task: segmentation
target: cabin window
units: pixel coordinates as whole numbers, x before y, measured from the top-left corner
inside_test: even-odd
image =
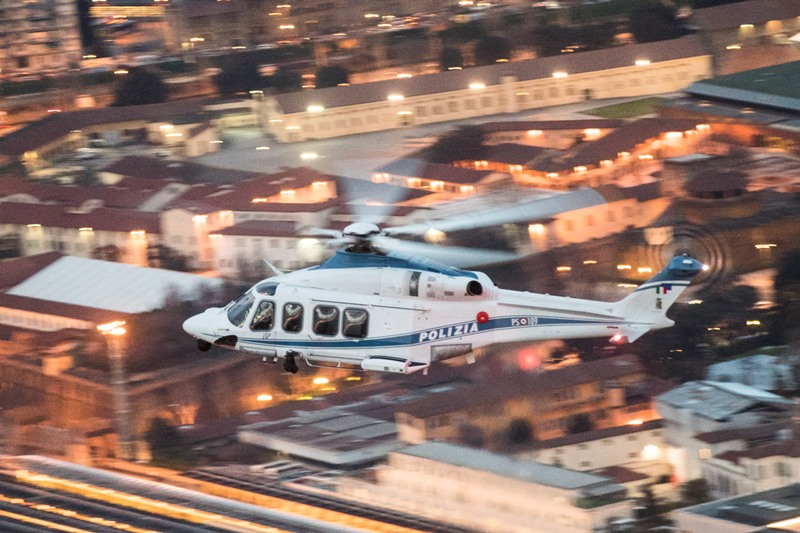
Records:
[[[255,300],[255,298],[249,291],[240,297],[230,305],[227,311],[227,316],[230,322],[235,326],[242,327],[246,321],[250,310]]]
[[[298,332],[302,329],[303,311],[302,305],[295,303],[285,303],[283,310],[283,329],[288,332]]]
[[[368,329],[368,314],[366,310],[357,308],[348,308],[344,310],[342,333],[345,337],[356,338],[362,338],[366,337]]]
[[[274,325],[274,303],[270,301],[260,301],[251,324],[251,329],[257,331],[264,331],[271,330]]]
[[[338,308],[331,306],[318,306],[314,308],[313,317],[313,332],[319,335],[334,336],[338,333],[339,312]]]
[[[273,281],[266,281],[261,283],[256,286],[256,291],[261,294],[270,296],[274,296],[278,285],[278,283]]]

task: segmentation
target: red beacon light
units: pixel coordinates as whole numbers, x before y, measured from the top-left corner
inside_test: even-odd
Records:
[[[481,311],[477,313],[476,319],[479,324],[484,324],[488,322],[489,318],[489,317],[488,313],[484,311]]]

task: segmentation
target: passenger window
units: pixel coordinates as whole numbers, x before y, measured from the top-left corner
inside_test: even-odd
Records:
[[[344,310],[342,332],[345,337],[356,338],[362,338],[366,337],[368,329],[368,315],[366,310],[357,308],[349,308]]]
[[[255,315],[251,324],[251,330],[260,331],[272,330],[274,323],[274,303],[270,301],[261,301],[258,306]]]
[[[335,336],[338,331],[339,312],[338,308],[331,306],[318,306],[314,308],[313,321],[313,332],[320,335]]]
[[[302,305],[295,303],[288,303],[284,305],[283,312],[283,329],[288,332],[298,332],[302,329],[303,311]]]

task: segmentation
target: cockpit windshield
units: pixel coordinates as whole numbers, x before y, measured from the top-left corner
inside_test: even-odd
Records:
[[[245,324],[255,300],[254,295],[249,291],[241,296],[230,305],[227,310],[227,316],[229,320],[234,326],[241,327]]]
[[[260,283],[255,286],[255,290],[259,293],[263,295],[274,296],[278,286],[278,283],[274,281],[265,281]]]

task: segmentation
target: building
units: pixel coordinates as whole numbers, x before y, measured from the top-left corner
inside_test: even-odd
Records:
[[[711,76],[710,58],[697,36],[689,36],[675,40],[616,48],[613,53],[603,50],[521,61],[401,79],[265,96],[260,107],[261,123],[265,125],[265,132],[282,142],[296,142],[477,117],[597,99],[655,94],[680,90],[695,81]]]
[[[63,72],[80,63],[82,52],[77,3],[71,0],[44,0],[36,2],[21,0],[5,0],[0,8],[0,79],[11,79]]]
[[[438,440],[465,442],[489,448],[509,448],[501,436],[512,420],[524,420],[531,428],[531,439],[542,441],[563,437],[568,434],[593,429],[604,429],[657,419],[648,396],[631,393],[646,381],[644,372],[638,360],[632,356],[618,356],[537,373],[522,372],[503,377],[504,386],[498,387],[495,382],[469,387],[461,387],[441,393],[435,403],[424,399],[400,407],[396,418],[399,436],[404,442],[417,443]],[[487,405],[495,406],[487,410]]]
[[[800,483],[800,440],[790,427],[785,426],[771,435],[771,441],[755,445],[739,450],[731,450],[716,454],[702,464],[702,473],[709,486],[711,494],[720,498],[747,494],[782,487],[790,483]]]
[[[113,320],[125,320],[128,316],[160,309],[171,294],[190,301],[205,291],[221,289],[224,282],[219,279],[161,269],[150,268],[52,253],[37,256],[2,261],[3,269],[10,274],[0,298],[0,325],[35,331],[56,331],[64,329],[94,330],[99,324]]]
[[[514,453],[516,457],[535,460],[541,463],[560,466],[574,470],[593,472],[600,472],[613,469],[635,473],[634,480],[639,486],[660,481],[671,476],[671,468],[666,458],[663,425],[663,420],[648,420],[609,428],[583,432],[558,438],[537,442],[531,451],[524,450]],[[631,490],[634,494],[639,490]]]
[[[778,393],[786,393],[797,389],[793,367],[787,358],[763,354],[743,357],[710,365],[706,372],[706,378],[711,381],[742,383],[763,390]]]
[[[207,100],[191,99],[172,102],[136,106],[101,108],[49,114],[43,119],[31,123],[0,138],[0,163],[4,165],[14,163],[22,164],[29,173],[52,166],[54,161],[74,156],[78,148],[88,147],[90,142],[97,141],[113,146],[128,142],[140,142],[166,143],[178,156],[183,153],[197,155],[216,151],[219,147],[216,136],[216,129],[208,127],[213,116],[203,111]]]
[[[387,464],[376,468],[373,482],[349,478],[341,480],[337,490],[340,495],[387,509],[421,515],[433,519],[490,533],[559,533],[592,532],[605,527],[613,518],[630,518],[631,502],[625,498],[625,488],[605,477],[441,442],[430,442],[391,452]]]
[[[665,439],[668,460],[673,466],[676,479],[681,482],[701,477],[703,462],[713,457],[718,450],[708,445],[700,435],[710,432],[729,429],[738,430],[788,418],[793,402],[776,395],[747,385],[709,381],[695,381],[686,383],[656,397],[656,409],[665,422]]]
[[[718,68],[727,62],[729,56],[740,55],[750,48],[759,48],[764,45],[773,43],[786,46],[787,39],[800,31],[800,7],[796,3],[779,0],[748,0],[741,2],[737,2],[695,10],[689,19],[690,24],[697,27],[715,59]],[[754,60],[763,62],[766,58],[760,58],[749,56],[750,62]],[[762,50],[762,56],[768,56]],[[762,63],[758,66],[766,66]]]
[[[782,487],[731,498],[722,499],[711,502],[675,510],[671,514],[677,530],[683,533],[742,533],[787,532],[796,531],[800,518],[800,484],[794,483]]]

